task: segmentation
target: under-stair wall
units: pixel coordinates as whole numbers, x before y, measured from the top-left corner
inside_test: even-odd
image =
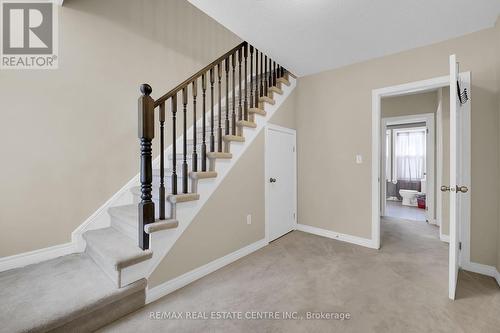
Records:
[[[263,130],[231,170],[222,183],[152,274],[148,282],[148,289],[156,287],[179,276],[219,258],[264,239],[265,238],[264,219],[265,204],[264,199],[264,165],[265,137]],[[269,122],[281,126],[295,129],[295,104],[296,90],[294,90],[274,114]],[[247,214],[253,215],[251,225],[247,224]],[[225,208],[221,212],[221,207]]]

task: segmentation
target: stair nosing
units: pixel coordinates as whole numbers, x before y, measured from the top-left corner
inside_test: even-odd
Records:
[[[160,231],[164,230],[168,230],[177,228],[179,224],[178,220],[174,219],[167,219],[165,220],[158,220],[153,223],[148,224],[144,226],[144,232],[148,234],[151,234]]]
[[[245,142],[245,138],[244,136],[232,135],[224,135],[223,138],[223,140],[227,142],[227,141],[236,142]]]
[[[192,179],[203,179],[216,178],[218,175],[216,171],[192,171],[189,173],[189,177]]]
[[[200,195],[197,193],[183,193],[179,194],[171,194],[167,196],[167,201],[171,202],[172,203],[179,203],[183,202],[196,201],[200,199]],[[189,199],[184,199],[187,198]]]
[[[256,128],[257,126],[257,124],[255,122],[243,120],[241,120],[237,122],[237,126],[244,127],[252,128]]]
[[[257,108],[253,107],[255,108],[250,108],[248,111],[251,113],[253,113],[261,115],[266,115],[266,111],[264,109],[257,107],[259,108]]]
[[[210,152],[208,153],[207,154],[207,158],[212,159],[231,159],[232,157],[232,153]]]

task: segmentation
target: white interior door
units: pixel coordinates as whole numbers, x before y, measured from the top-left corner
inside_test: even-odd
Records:
[[[469,125],[468,117],[470,116],[470,91],[471,87],[470,76],[470,72],[460,75],[456,55],[450,56],[450,182],[448,192],[450,196],[450,234],[449,257],[449,299],[455,299],[460,259],[461,238],[463,231],[461,233],[461,227],[468,218],[469,211],[467,202],[471,199],[468,191],[470,176],[470,143],[469,130],[464,127]],[[459,93],[457,82],[459,81],[460,91]],[[463,93],[465,89],[467,93],[467,98]]]
[[[296,211],[295,213],[296,179],[296,171],[295,144],[296,140],[295,131],[287,129],[275,127],[268,127],[267,130],[266,151],[267,151],[266,157],[267,171],[266,180],[268,188],[268,229],[269,242],[295,229]]]

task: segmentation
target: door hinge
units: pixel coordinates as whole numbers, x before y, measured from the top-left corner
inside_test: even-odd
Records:
[[[293,213],[293,218],[295,222],[296,219],[296,213]]]
[[[427,135],[429,133],[429,129],[427,127],[426,131]]]
[[[295,146],[293,146],[293,152],[295,152]]]
[[[459,241],[458,246],[459,251],[462,250],[462,242],[460,242]]]

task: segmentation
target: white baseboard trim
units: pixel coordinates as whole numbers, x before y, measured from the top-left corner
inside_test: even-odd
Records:
[[[146,295],[146,305],[157,300],[162,297],[167,295],[221,268],[237,260],[254,252],[269,244],[264,238],[262,240],[255,242],[225,256],[208,263],[155,287],[147,290]]]
[[[379,249],[378,248],[373,240],[345,234],[343,234],[329,230],[324,229],[302,224],[297,224],[297,230],[329,238],[341,241],[375,249]]]
[[[497,269],[496,267],[472,262],[468,262],[466,263],[462,263],[461,268],[465,270],[484,275],[492,277],[496,280],[498,285],[500,286],[500,273]]]
[[[32,251],[14,255],[6,257],[0,258],[0,272],[16,268],[18,268],[48,260],[63,256],[77,252],[75,244],[72,242],[67,243]]]
[[[441,234],[440,236],[440,240],[444,242],[448,243],[450,242],[450,238],[449,235],[447,235]]]

